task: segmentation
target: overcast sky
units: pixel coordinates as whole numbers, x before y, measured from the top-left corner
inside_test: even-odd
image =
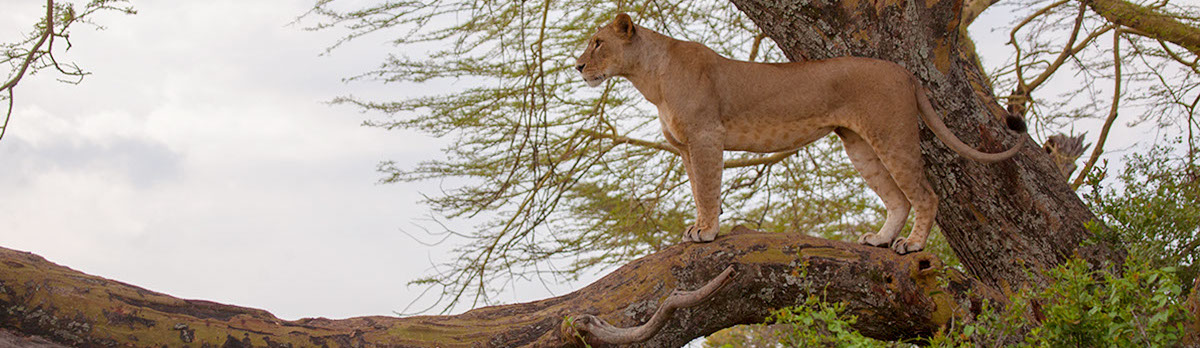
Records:
[[[396,160],[402,167],[439,156],[440,142],[423,135],[358,126],[367,116],[350,107],[325,105],[324,101],[346,94],[382,98],[412,93],[404,86],[367,83],[345,84],[339,81],[377,65],[390,49],[385,37],[367,37],[324,56],[319,54],[338,37],[334,32],[310,33],[288,24],[310,7],[312,0],[220,1],[135,1],[137,16],[107,14],[94,19],[108,28],[99,32],[81,25],[73,31],[73,49],[58,58],[77,62],[92,73],[80,86],[57,83],[50,74],[29,75],[16,91],[17,101],[9,132],[0,144],[0,246],[35,253],[74,269],[177,296],[265,309],[282,318],[390,315],[408,305],[423,289],[404,285],[427,272],[431,263],[446,260],[443,248],[423,247],[399,231],[422,219],[428,209],[418,204],[421,190],[437,184],[378,185],[375,165],[381,160]],[[9,42],[29,29],[43,11],[41,1],[0,0],[0,41]],[[550,296],[539,284],[528,291],[509,291],[499,299],[508,303]],[[975,36],[984,50],[1002,43],[1003,37],[983,32]],[[560,292],[576,288],[595,277],[588,277],[579,284],[558,284]]]
[[[7,136],[0,143],[0,246],[37,253],[60,265],[178,296],[266,309],[283,318],[389,315],[404,308],[421,290],[404,284],[425,273],[432,261],[445,260],[438,249],[424,248],[399,231],[426,215],[416,185],[377,185],[376,163],[389,158],[403,165],[439,156],[439,142],[420,135],[359,126],[367,116],[348,106],[329,106],[323,102],[340,95],[385,96],[402,93],[403,86],[339,82],[378,64],[390,48],[381,38],[363,40],[323,57],[318,55],[337,38],[336,33],[312,33],[287,25],[312,4],[311,0],[265,1],[135,1],[137,16],[105,15],[94,19],[108,28],[100,32],[81,25],[73,31],[73,49],[58,58],[77,62],[93,74],[78,86],[56,83],[50,74],[29,75],[16,90],[17,103]],[[0,39],[8,43],[38,20],[44,1],[0,0]]]

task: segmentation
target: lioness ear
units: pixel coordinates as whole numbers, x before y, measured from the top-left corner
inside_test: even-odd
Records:
[[[632,38],[635,31],[635,27],[630,16],[625,13],[619,13],[616,17],[613,22],[614,27],[620,37],[627,39]]]

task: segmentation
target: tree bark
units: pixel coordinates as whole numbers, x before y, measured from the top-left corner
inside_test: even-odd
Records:
[[[792,234],[762,233],[740,228],[712,243],[676,245],[630,263],[590,285],[567,295],[533,302],[481,308],[454,316],[364,317],[336,320],[320,318],[285,321],[261,310],[219,304],[206,301],[180,299],[127,284],[81,273],[49,262],[36,255],[0,248],[0,328],[46,338],[70,346],[115,346],[160,347],[164,346],[281,347],[325,346],[330,347],[509,347],[520,346],[553,347],[578,346],[579,340],[565,319],[590,314],[622,328],[645,323],[672,290],[695,290],[732,264],[734,277],[705,303],[677,310],[660,332],[636,346],[675,347],[729,326],[761,322],[772,309],[801,304],[810,294],[845,303],[849,311],[859,318],[855,327],[865,335],[882,339],[896,339],[931,333],[951,318],[978,312],[982,300],[1005,301],[1001,293],[943,265],[933,254],[923,253],[901,256],[889,250]],[[606,345],[592,340],[593,347]]]
[[[1097,238],[1086,226],[1096,219],[1060,176],[1053,163],[1027,135],[1015,135],[1007,131],[1002,121],[1006,113],[995,98],[977,61],[959,49],[958,38],[962,0],[903,1],[815,0],[796,2],[777,0],[732,0],[794,61],[845,56],[861,56],[893,61],[909,69],[933,92],[931,98],[946,124],[965,142],[987,152],[998,152],[1019,141],[1025,149],[1012,160],[985,165],[960,157],[923,128],[921,148],[926,165],[926,174],[940,199],[937,223],[967,270],[984,283],[999,288],[1044,283],[1038,270],[1053,267],[1076,254],[1096,266],[1120,267],[1125,251],[1109,239]]]

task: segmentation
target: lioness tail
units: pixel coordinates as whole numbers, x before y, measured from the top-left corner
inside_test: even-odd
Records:
[[[1024,141],[1020,139],[1011,149],[998,153],[987,153],[979,151],[964,143],[946,127],[942,120],[936,113],[926,95],[927,91],[914,76],[913,80],[915,95],[920,110],[921,118],[940,140],[956,152],[963,156],[979,162],[990,163],[1005,160],[1014,156],[1021,148]],[[1005,121],[1008,128],[1019,133],[1024,133],[1027,129],[1024,120],[1014,115],[1009,115]]]

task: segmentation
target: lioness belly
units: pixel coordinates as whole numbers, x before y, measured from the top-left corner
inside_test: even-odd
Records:
[[[784,125],[752,129],[727,129],[725,136],[725,142],[724,149],[732,151],[745,151],[765,153],[772,152],[779,152],[793,150],[813,142],[830,133],[835,128],[831,126],[821,127],[807,127],[799,125]]]

